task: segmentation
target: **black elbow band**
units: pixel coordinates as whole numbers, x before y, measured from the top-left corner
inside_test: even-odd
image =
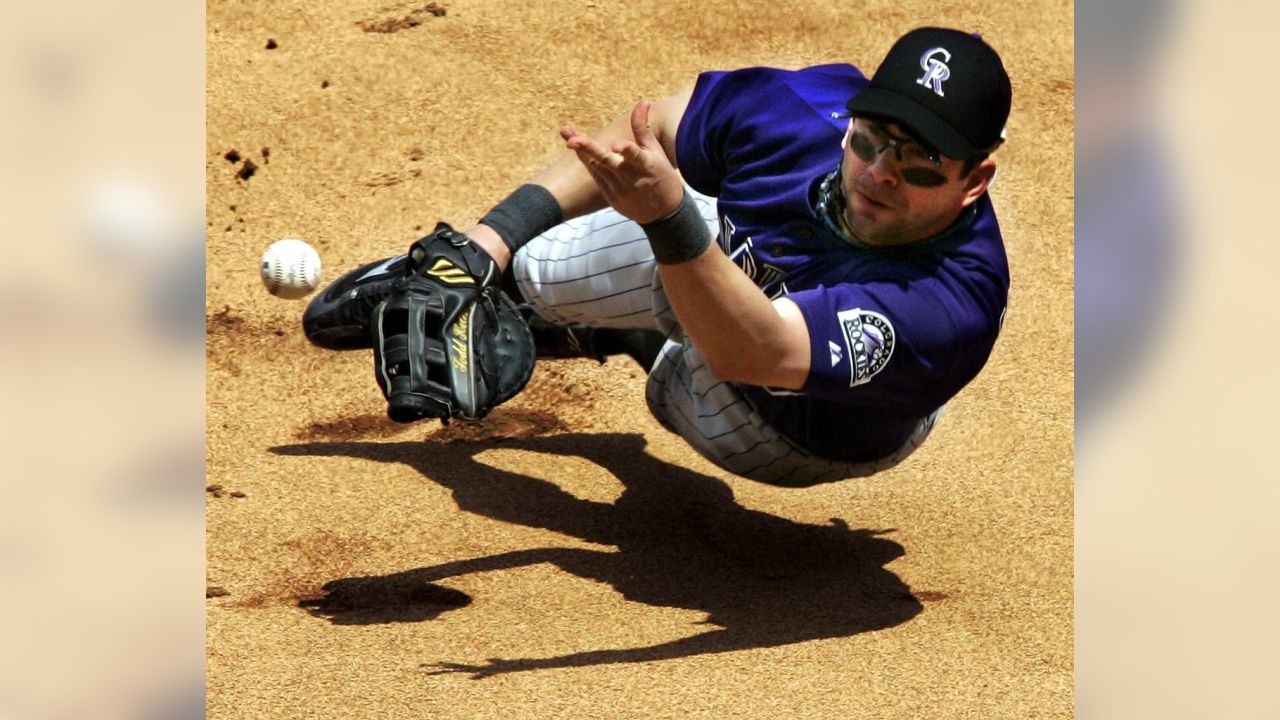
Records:
[[[695,202],[686,189],[683,200],[674,212],[662,219],[641,226],[649,240],[656,261],[663,265],[675,264],[694,259],[703,253],[711,244],[711,234]]]
[[[513,254],[538,235],[561,223],[562,210],[558,202],[548,189],[536,184],[524,184],[486,214],[479,222],[492,228],[511,250]]]

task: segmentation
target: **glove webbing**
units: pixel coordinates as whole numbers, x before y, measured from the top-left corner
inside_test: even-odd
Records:
[[[428,417],[434,417],[446,420],[454,414],[450,385],[447,354],[441,343],[433,339],[443,334],[444,308],[440,296],[412,292],[412,280],[406,291],[379,306],[374,324],[376,346],[381,348],[379,369],[386,391],[389,418],[398,422],[409,422]]]

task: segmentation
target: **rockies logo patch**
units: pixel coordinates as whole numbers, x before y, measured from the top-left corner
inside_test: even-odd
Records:
[[[839,312],[837,318],[842,329],[850,363],[851,375],[850,388],[867,382],[885,366],[891,357],[895,343],[895,333],[892,325],[886,317],[878,313],[855,308],[850,310]]]

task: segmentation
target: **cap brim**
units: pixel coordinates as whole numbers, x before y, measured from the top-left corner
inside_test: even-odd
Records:
[[[923,105],[895,91],[872,86],[855,96],[845,104],[850,113],[870,115],[897,122],[945,155],[952,158],[963,159],[979,154],[980,150]]]

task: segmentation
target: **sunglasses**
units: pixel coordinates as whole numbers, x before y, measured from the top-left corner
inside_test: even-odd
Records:
[[[913,140],[894,137],[885,132],[877,131],[875,126],[853,131],[850,140],[850,146],[854,154],[862,161],[871,164],[885,150],[892,148],[898,163],[904,162],[904,148],[908,160],[931,163],[939,166],[941,162],[937,154],[929,151]],[[947,177],[935,169],[919,165],[909,165],[898,169],[904,182],[914,186],[928,188],[941,186],[948,181]]]

